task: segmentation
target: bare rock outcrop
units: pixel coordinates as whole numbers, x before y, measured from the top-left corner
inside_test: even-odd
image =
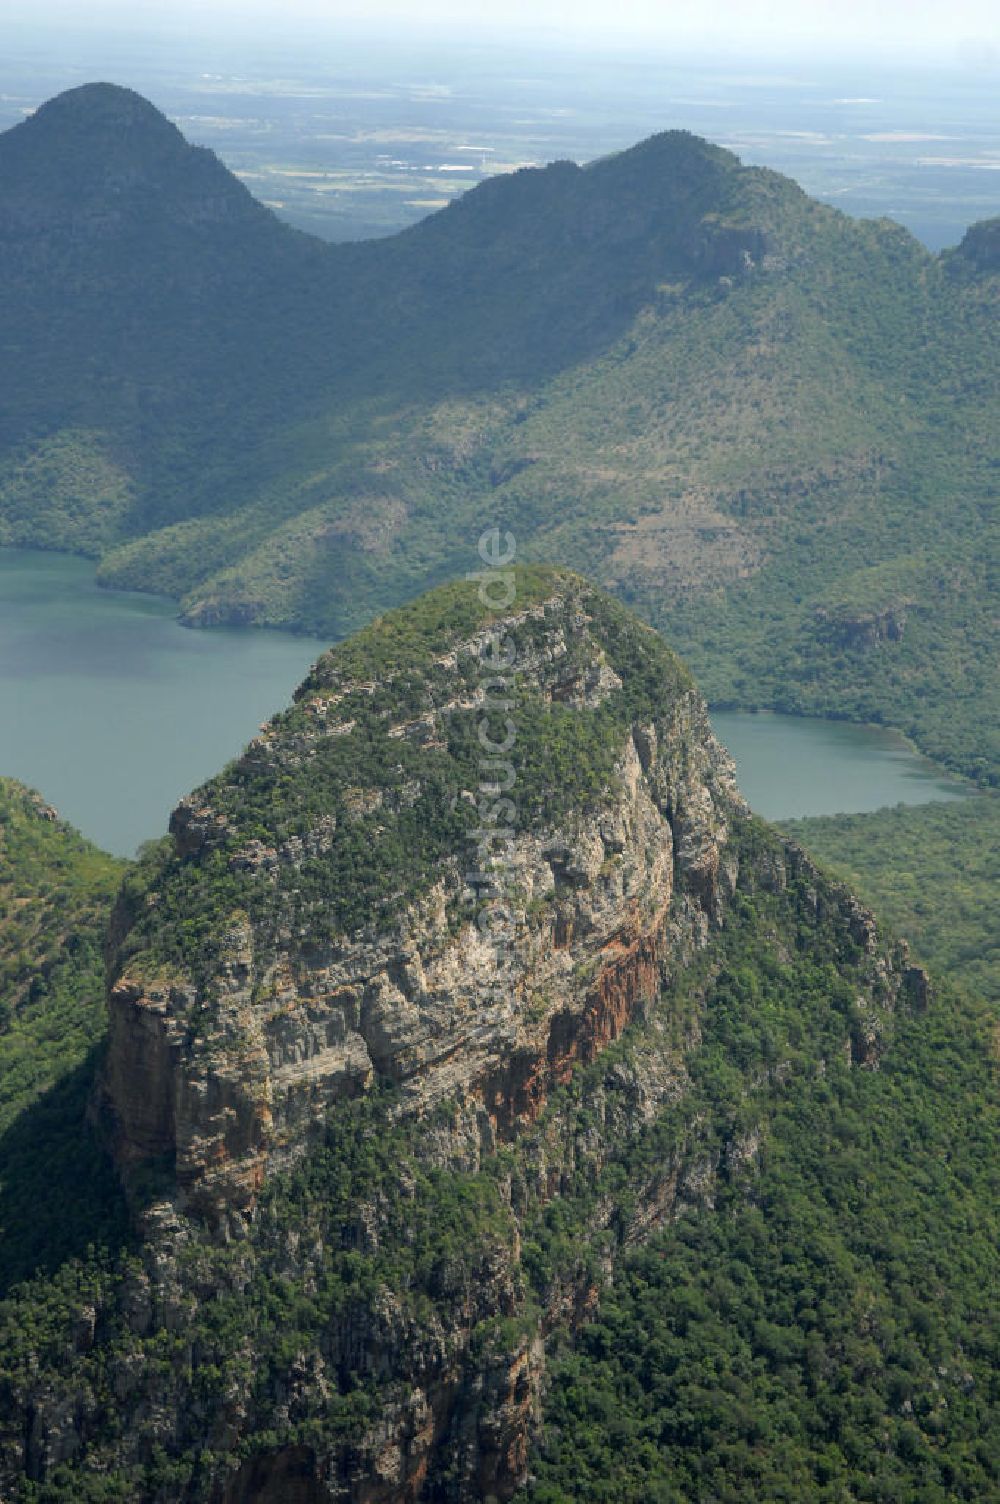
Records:
[[[172,1157],[181,1204],[220,1220],[249,1211],[269,1166],[289,1163],[329,1108],[382,1080],[400,1088],[400,1112],[420,1117],[448,1099],[486,1117],[493,1140],[509,1139],[537,1117],[551,1089],[620,1035],[658,992],[670,970],[718,921],[735,873],[725,856],[730,820],[743,809],[729,757],[712,736],[703,704],[692,685],[681,679],[653,717],[600,728],[609,777],[587,806],[547,818],[544,808],[512,830],[502,877],[515,939],[501,950],[477,925],[465,864],[454,856],[426,874],[418,895],[386,921],[303,943],[289,922],[287,899],[306,861],[323,862],[338,837],[338,817],[319,810],[301,836],[247,836],[212,786],[181,802],[170,821],[176,862],[183,869],[224,860],[228,871],[265,890],[251,914],[237,910],[215,926],[200,975],[158,970],[155,955],[122,932],[110,995],[111,1040],[100,1105],[125,1172],[148,1159]],[[401,730],[425,754],[439,751],[455,718],[476,716],[486,694],[468,676],[491,639],[520,639],[515,694],[592,722],[623,686],[575,587],[499,620],[440,655],[419,712]],[[329,704],[370,692],[370,686],[335,683],[304,697],[298,723],[267,728],[231,776],[233,781],[305,768],[331,742]],[[341,827],[365,818],[378,823],[406,805],[398,787],[367,788],[354,782],[336,790]],[[387,714],[382,737],[399,737],[399,721]],[[468,794],[473,812],[490,802],[481,794]]]

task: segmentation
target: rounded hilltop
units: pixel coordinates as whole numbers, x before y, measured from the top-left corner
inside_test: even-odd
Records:
[[[64,91],[43,103],[25,123],[37,131],[42,125],[52,129],[69,129],[74,131],[133,130],[155,131],[162,137],[183,141],[180,131],[146,98],[130,88],[107,82],[93,82]]]
[[[477,577],[448,581],[383,614],[324,654],[313,673],[349,671],[349,666],[368,667],[371,676],[380,671],[391,672],[424,663],[497,620],[560,598],[608,599],[590,581],[566,568],[540,564],[514,564],[510,568],[494,570],[484,566],[474,554],[469,555],[485,579],[494,574],[508,577],[510,602],[502,606],[485,603]],[[312,678],[299,690],[297,698],[310,689]]]
[[[74,287],[78,292],[89,282],[114,303],[104,309],[104,322],[87,343],[100,342],[102,328],[123,314],[122,287],[127,280],[141,285],[141,295],[150,300],[150,281],[163,272],[168,288],[198,285],[207,274],[220,286],[232,263],[240,266],[256,245],[259,254],[270,255],[276,221],[209,149],[189,144],[176,126],[140,93],[113,83],[93,82],[68,90],[45,102],[21,123],[0,134],[0,178],[4,192],[4,218],[25,261],[14,260],[12,276],[35,264],[50,265],[71,226]],[[266,242],[230,240],[230,229],[248,232],[264,225]]]
[[[519,563],[507,570],[483,568],[481,574],[439,585],[405,604],[388,611],[323,654],[294,697],[299,703],[317,691],[371,680],[386,685],[403,674],[428,672],[438,659],[476,638],[491,626],[506,623],[515,633],[526,618],[558,620],[571,641],[583,633],[598,643],[611,660],[622,654],[619,674],[642,663],[646,672],[629,687],[628,700],[641,684],[645,711],[652,714],[658,697],[669,694],[671,687],[694,691],[694,680],[664,639],[619,602],[584,577],[564,567]],[[500,577],[510,582],[501,593]],[[523,662],[514,671],[523,672]]]

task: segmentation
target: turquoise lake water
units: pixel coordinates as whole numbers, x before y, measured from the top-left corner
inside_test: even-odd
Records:
[[[967,797],[967,788],[949,779],[915,752],[896,734],[879,728],[851,725],[844,722],[776,715],[715,712],[711,718],[717,734],[733,755],[742,792],[756,812],[770,820],[871,811],[888,805],[915,804]]]
[[[278,632],[188,630],[176,624],[174,603],[136,594],[100,590],[94,582],[94,564],[70,556],[0,549],[0,772],[36,787],[71,822],[106,849],[130,856],[142,841],[163,834],[173,804],[243,749],[263,720],[283,706],[325,644]]]
[[[191,631],[177,625],[173,603],[146,596],[97,589],[92,563],[65,555],[0,549],[0,771],[34,786],[82,831],[110,851],[131,856],[142,841],[162,834],[176,800],[236,756],[266,718],[283,706],[325,644],[313,639],[253,630]],[[741,785],[752,806],[768,819],[867,810],[883,805],[962,797],[963,789],[946,781],[889,732],[774,715],[714,715],[716,730],[736,758]]]

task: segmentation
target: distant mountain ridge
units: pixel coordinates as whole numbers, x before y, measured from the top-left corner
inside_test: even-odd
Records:
[[[857,222],[810,199],[793,183],[684,132],[668,132],[584,168],[565,162],[491,179],[391,240],[331,247],[287,227],[139,96],[112,85],[88,85],[60,96],[0,138],[0,323],[5,355],[0,402],[0,542],[74,548],[99,557],[105,581],[175,595],[189,623],[260,622],[339,634],[464,568],[469,539],[484,516],[505,518],[526,555],[581,567],[638,607],[682,648],[714,701],[887,720],[956,769],[989,782],[1000,768],[997,691],[986,668],[998,648],[987,579],[996,555],[997,294],[994,221],[972,228],[958,250],[936,258],[891,221]]]

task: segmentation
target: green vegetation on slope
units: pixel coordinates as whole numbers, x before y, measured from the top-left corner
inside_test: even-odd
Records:
[[[111,1261],[103,1250],[69,1261],[50,1279],[31,1281],[0,1305],[0,1408],[37,1370],[70,1365],[90,1399],[89,1444],[82,1466],[67,1461],[38,1486],[26,1480],[16,1497],[26,1504],[106,1504],[113,1500],[207,1498],[212,1467],[228,1449],[217,1421],[235,1393],[245,1393],[259,1420],[252,1436],[239,1447],[243,1455],[281,1443],[347,1447],[378,1408],[396,1398],[391,1374],[355,1370],[351,1349],[389,1317],[384,1339],[435,1361],[434,1340],[447,1331],[456,1304],[484,1345],[494,1339],[495,1268],[509,1261],[515,1225],[494,1175],[437,1172],[422,1164],[408,1133],[385,1123],[392,1101],[376,1098],[344,1106],[305,1164],[265,1189],[250,1239],[223,1245],[189,1225],[180,1230],[169,1254],[184,1301],[172,1333],[155,1323],[139,1330],[121,1306],[121,1286],[141,1291],[147,1278],[138,1255]],[[163,1446],[148,1434],[136,1439],[135,1461],[121,1462],[121,1403],[111,1375],[122,1360],[158,1404],[191,1403],[202,1421],[179,1445]],[[67,1349],[67,1326],[78,1320],[81,1306],[96,1309],[103,1341],[79,1358]],[[275,1399],[299,1371],[293,1419]]]
[[[103,936],[114,895],[126,865],[99,850],[58,819],[39,797],[11,780],[0,778],[0,1049],[4,1061],[0,1076],[0,1131],[40,1092],[82,1059],[103,1030]]]
[[[829,970],[836,956],[816,938],[789,950],[787,924],[773,900],[758,894],[745,910],[746,924],[719,943],[721,968],[709,993],[685,1120],[698,1108],[724,1147],[722,1173],[707,1206],[687,1207],[644,1247],[627,1251],[592,1321],[553,1340],[541,1442],[525,1504],[755,1504],[762,1499],[917,1504],[986,1500],[1000,1494],[1000,1429],[997,1414],[998,1169],[994,1151],[1000,1116],[996,1015],[942,986],[927,1010],[901,1019],[876,1071],[854,1067],[837,1040],[851,988]],[[572,1197],[547,1214],[557,1245],[568,1251],[579,1227]],[[678,1112],[655,1125],[648,1150],[670,1172]],[[616,1206],[628,1190],[614,1179]]]
[[[881,810],[873,813],[807,819],[784,823],[782,828],[846,883],[912,943],[916,958],[953,982],[961,982],[990,1000],[1000,1000],[1000,934],[996,928],[1000,887],[1000,800],[993,796],[966,801]]]
[[[126,865],[102,852],[57,819],[38,797],[9,779],[0,782],[0,1289],[39,1266],[55,1269],[72,1250],[85,1247],[92,1238],[122,1236],[123,1213],[113,1171],[83,1123],[93,1071],[95,1050],[105,1031],[103,941],[113,898]]]

